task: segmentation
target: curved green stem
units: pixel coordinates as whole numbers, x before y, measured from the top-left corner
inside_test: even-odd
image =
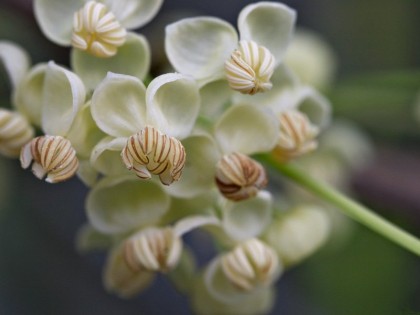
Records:
[[[279,163],[269,156],[265,156],[260,159],[274,169],[278,171],[285,176],[299,184],[317,196],[337,207],[348,216],[399,245],[420,256],[420,240],[397,226],[378,215],[368,208],[347,197],[329,185],[325,183],[317,181],[291,164],[283,164]]]

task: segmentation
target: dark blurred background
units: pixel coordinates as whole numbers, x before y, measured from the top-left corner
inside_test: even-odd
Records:
[[[359,200],[414,234],[420,237],[420,124],[415,120],[414,109],[415,100],[420,90],[420,44],[418,32],[420,25],[420,0],[357,0],[347,1],[325,0],[299,1],[284,1],[298,11],[298,25],[318,32],[333,47],[339,62],[336,81],[327,93],[333,104],[335,116],[353,120],[372,140],[376,149],[374,160],[365,168],[352,175],[352,187]],[[175,291],[166,279],[160,277],[152,288],[134,300],[124,301],[105,293],[101,282],[102,254],[81,255],[75,251],[74,239],[76,231],[86,219],[84,212],[84,200],[87,190],[77,179],[58,185],[50,185],[36,179],[31,173],[21,170],[17,161],[1,158],[0,163],[1,188],[0,218],[0,314],[190,314],[187,299]],[[375,315],[420,314],[420,259],[360,226],[356,225],[350,240],[343,247],[333,250],[325,249],[290,271],[278,282],[276,304],[272,314]],[[31,0],[0,0],[0,39],[11,39],[30,52],[33,64],[50,60],[66,65],[69,59],[69,50],[50,43],[40,32],[34,19]],[[145,28],[138,30],[153,40],[155,64],[152,70],[157,71],[162,53],[163,24],[184,15],[209,15],[221,17],[235,24],[238,13],[249,1],[221,1],[167,0],[157,18]],[[0,99],[3,107],[10,106],[8,85],[1,76]]]

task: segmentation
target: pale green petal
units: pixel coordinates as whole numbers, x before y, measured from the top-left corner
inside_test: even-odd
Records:
[[[101,173],[107,175],[111,175],[128,174],[128,171],[124,165],[121,158],[121,152],[127,142],[127,138],[121,138],[105,137],[93,148],[90,160],[90,162],[95,169]]]
[[[30,69],[30,70],[18,86],[16,91],[14,104],[20,113],[27,117],[30,122],[38,127],[42,126],[41,125],[41,121],[43,102],[44,102],[43,93],[45,76],[47,69],[47,64],[39,64]]]
[[[107,177],[100,181],[90,192],[87,198],[86,207],[89,221],[95,229],[101,232],[111,234],[127,232],[131,230],[139,227],[156,223],[165,213],[169,208],[170,202],[170,198],[163,190],[160,185],[152,181],[142,181],[130,176],[121,176],[119,177]]]
[[[260,235],[269,223],[270,223],[272,214],[272,201],[271,196],[268,192],[260,191],[256,197],[238,202],[234,202],[228,201],[226,205],[222,210],[223,214],[222,222],[225,232],[232,238],[238,241],[242,241]]]
[[[104,250],[110,248],[113,244],[113,237],[110,235],[101,233],[93,228],[90,224],[85,224],[77,231],[76,240],[76,247],[79,252],[88,252],[98,250]]]
[[[197,79],[208,81],[223,77],[224,73],[224,62],[228,59],[238,43],[238,36],[232,25],[218,18],[206,17],[191,18],[184,19],[169,25],[166,28],[165,49],[168,57],[172,65],[178,72],[190,75]]]
[[[237,152],[245,154],[250,154],[269,151],[276,145],[279,135],[279,125],[278,121],[272,112],[249,105],[238,105],[228,109],[220,119],[215,128],[215,136],[224,154],[225,153]]]
[[[8,74],[13,90],[16,89],[17,85],[21,82],[28,70],[31,62],[30,57],[26,51],[21,47],[13,42],[7,41],[0,41],[0,61],[3,65]]]
[[[42,111],[42,127],[45,133],[51,135],[56,135],[65,136],[69,130],[78,112],[85,101],[86,95],[84,85],[78,76],[72,72],[62,67],[57,65],[53,62],[49,62],[48,65],[45,76],[44,87],[44,101]]]
[[[186,217],[176,223],[174,227],[175,234],[180,237],[189,232],[193,230],[202,226],[211,225],[219,225],[220,223],[219,219],[212,215],[206,215],[208,216],[200,215],[194,215],[196,216],[192,216]]]
[[[98,170],[94,169],[89,160],[90,159],[79,159],[79,166],[77,171],[77,175],[79,178],[86,186],[91,187],[97,182],[99,175]]]
[[[200,135],[187,138],[183,142],[187,154],[186,163],[180,180],[173,183],[165,188],[168,192],[170,194],[177,197],[190,198],[205,192],[214,187],[215,183],[214,179],[215,175],[215,167],[220,157],[220,154],[212,138],[204,135]]]
[[[225,79],[222,79],[208,83],[200,88],[201,103],[200,114],[209,119],[213,121],[221,115],[226,106],[229,102],[232,95],[232,90]],[[241,95],[243,94],[237,93]]]
[[[135,29],[140,27],[144,25],[154,18],[158,12],[164,0],[103,0],[104,4],[106,4],[108,8],[116,17],[123,27],[130,29]]]
[[[141,130],[145,126],[146,110],[145,97],[146,89],[143,83],[137,78],[132,76],[112,73],[108,73],[106,77],[95,90],[93,94],[91,103],[92,109],[92,115],[99,128],[109,135],[116,137],[128,137]]]
[[[238,18],[238,27],[241,40],[253,40],[258,44],[264,46],[269,49],[276,59],[277,63],[281,62],[287,47],[288,46],[293,34],[296,17],[296,12],[292,9],[284,4],[271,2],[258,2],[260,3],[251,4],[245,7],[241,12]]]
[[[185,294],[189,293],[193,290],[193,286],[196,275],[197,270],[194,254],[188,247],[184,244],[182,253],[178,263],[174,270],[170,271],[167,275],[178,292]]]
[[[150,48],[148,42],[144,36],[129,32],[127,36],[127,39],[123,46],[119,47],[116,55],[109,58],[98,58],[84,51],[77,49],[73,49],[71,55],[71,64],[76,74],[78,74],[85,84],[88,89],[93,89],[105,78],[108,71],[116,73],[120,73],[134,76],[142,80],[144,79],[148,72],[150,67]]]
[[[69,46],[71,41],[71,37],[73,24],[73,17],[74,13],[83,7],[85,1],[81,0],[68,0],[64,1],[50,0],[34,0],[34,10],[36,19],[42,31],[47,38],[60,45]]]
[[[90,108],[90,103],[86,103],[81,109],[76,116],[74,121],[68,133],[66,138],[71,142],[73,147],[76,151],[79,157],[89,158],[91,154],[93,148],[105,135],[97,126],[92,118]]]
[[[149,85],[146,92],[146,98],[148,122],[162,132],[178,139],[182,139],[189,135],[193,127],[199,111],[200,103],[200,99],[198,87],[196,81],[189,77],[176,73],[168,73],[160,76],[154,79]]]

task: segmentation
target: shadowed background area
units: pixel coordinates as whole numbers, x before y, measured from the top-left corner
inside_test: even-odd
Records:
[[[420,126],[414,114],[414,104],[420,89],[420,42],[418,37],[420,1],[364,0],[343,1],[327,0],[299,1],[284,1],[298,11],[298,25],[318,32],[332,46],[339,60],[336,81],[326,93],[333,103],[335,116],[355,121],[373,141],[376,151],[373,161],[352,176],[354,194],[361,201],[414,234],[420,237]],[[57,185],[50,185],[36,179],[31,173],[21,170],[18,162],[0,158],[0,174],[5,180],[0,182],[0,314],[190,314],[187,298],[176,292],[166,278],[160,277],[150,289],[135,299],[126,301],[106,293],[102,286],[101,275],[104,257],[103,253],[82,255],[75,250],[74,238],[78,229],[86,220],[84,212],[84,199],[88,190],[76,179]],[[288,272],[278,281],[276,305],[271,314],[391,315],[420,313],[420,268],[419,258],[401,249],[362,227],[356,224],[349,239],[339,248],[328,246],[306,261]],[[31,0],[2,0],[0,4],[0,39],[14,40],[30,53],[33,64],[50,60],[66,65],[69,59],[69,50],[55,45],[44,38],[34,20]],[[254,1],[215,1],[167,0],[157,18],[148,26],[140,30],[150,40],[154,50],[153,71],[158,73],[164,60],[162,40],[164,25],[181,17],[196,15],[210,15],[220,17],[234,23],[241,8]],[[189,244],[204,256],[206,252],[202,245],[208,242],[206,235],[197,233],[188,238]],[[10,107],[8,79],[2,74],[0,88],[1,107]]]

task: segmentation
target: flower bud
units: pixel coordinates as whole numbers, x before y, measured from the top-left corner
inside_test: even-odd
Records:
[[[0,154],[9,157],[18,157],[20,153],[22,147],[33,138],[34,134],[34,130],[25,117],[18,113],[14,112],[4,109],[0,109]]]
[[[245,155],[236,152],[224,156],[218,163],[216,167],[216,183],[220,191],[226,198],[237,201],[243,200],[255,196],[258,192],[261,189],[267,185],[267,177],[264,169],[261,164]]]
[[[142,269],[153,271],[158,271],[165,272],[174,268],[178,262],[182,251],[182,240],[175,234],[173,229],[168,227],[169,228],[149,228],[138,233],[131,237],[125,242],[124,255],[127,265],[134,271]]]
[[[134,171],[139,178],[146,179],[152,178],[150,173],[158,175],[162,183],[169,186],[173,181],[179,180],[185,163],[186,155],[185,150],[181,142],[177,139],[164,134],[152,127],[147,126],[135,135],[129,137],[126,145],[121,154],[124,163],[127,168]]]
[[[240,289],[245,291],[249,291],[259,286],[267,286],[274,282],[279,274],[280,270],[279,260],[275,251],[263,242],[257,239],[251,239],[239,245],[232,251],[222,256],[221,261],[222,270],[227,278],[236,286]]]
[[[281,113],[279,118],[280,122],[280,138],[276,146],[273,151],[273,153],[278,160],[284,163],[316,149],[317,145],[317,141],[314,139],[318,134],[319,130],[316,126],[312,125],[306,115],[296,110],[288,110]]]
[[[239,47],[232,54],[230,59],[225,62],[226,77],[231,88],[244,94],[248,94],[252,95],[260,92],[264,92],[272,88],[272,84],[270,80],[275,68],[275,58],[267,48],[259,45],[252,41],[239,41]]]
[[[76,152],[71,145],[70,141],[60,136],[51,136],[47,135],[45,136],[37,137],[33,139],[22,148],[20,156],[21,166],[26,169],[32,164],[32,170],[35,176],[41,179],[46,175],[46,181],[52,183],[60,182],[71,178],[76,172],[79,166],[79,162],[76,156]]]
[[[112,12],[108,12],[107,8],[104,4],[94,1],[89,1],[84,6],[84,7],[74,14],[72,39],[71,41],[73,47],[86,51],[97,57],[110,57],[116,54],[118,47],[123,45],[126,39],[126,31],[116,19]]]

